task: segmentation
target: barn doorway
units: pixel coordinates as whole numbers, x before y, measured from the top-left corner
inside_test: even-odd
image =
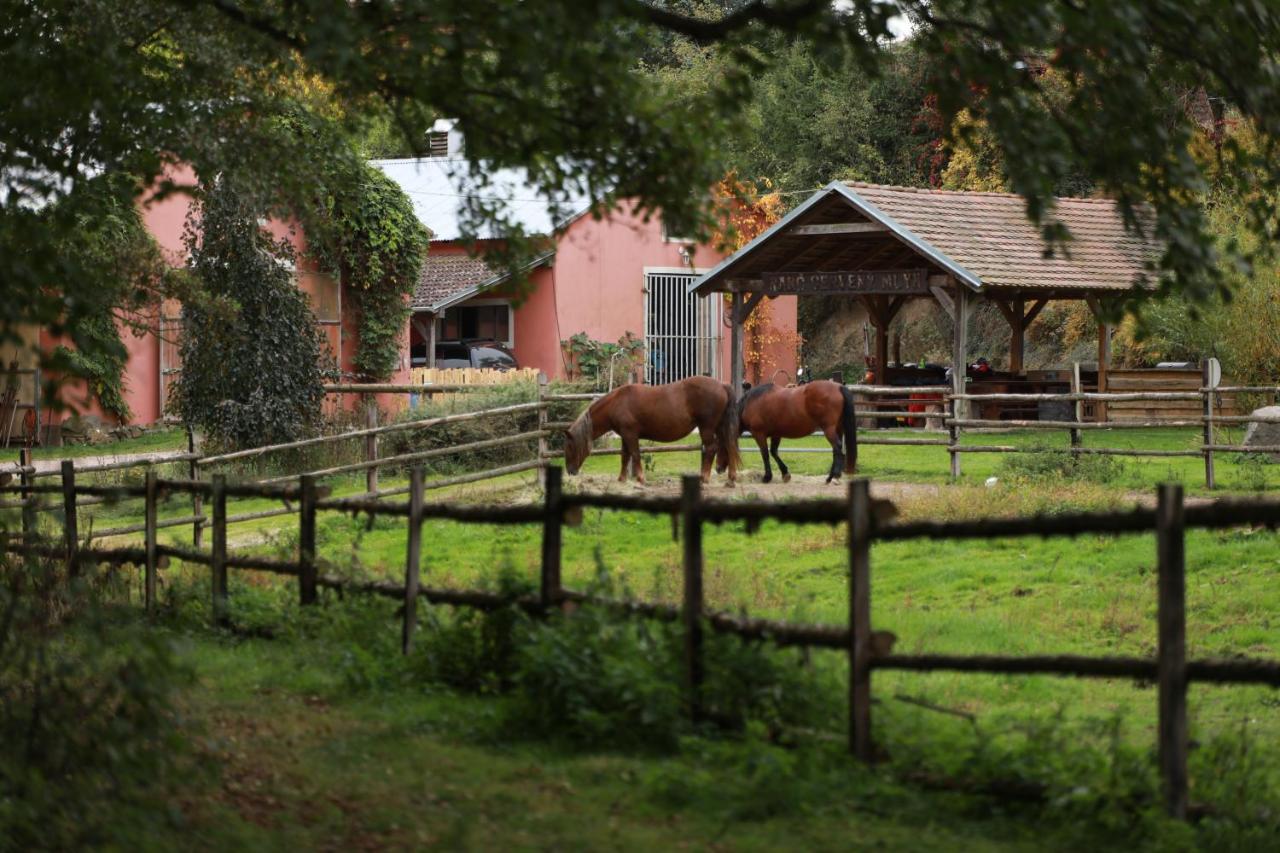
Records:
[[[722,299],[716,294],[704,297],[688,293],[688,285],[702,274],[679,269],[645,271],[645,381],[650,384],[664,384],[696,375],[707,375],[719,379],[721,370],[719,355],[722,324]]]

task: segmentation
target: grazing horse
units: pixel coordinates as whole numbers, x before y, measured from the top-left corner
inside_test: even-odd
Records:
[[[615,431],[622,439],[622,463],[619,481],[626,482],[629,464],[636,480],[643,485],[645,481],[639,447],[639,439],[669,442],[683,438],[697,427],[702,445],[701,477],[705,484],[709,479],[712,462],[720,448],[724,448],[729,484],[734,483],[739,462],[732,395],[728,386],[708,377],[695,376],[673,383],[655,386],[635,384],[623,385],[593,403],[565,432],[565,460],[568,474],[576,474],[591,451],[593,441],[608,431]]]
[[[831,445],[834,456],[826,483],[839,478],[842,472],[852,474],[856,467],[857,451],[854,397],[845,386],[827,379],[792,387],[779,387],[771,383],[756,386],[746,393],[739,404],[740,430],[750,432],[759,446],[765,469],[763,481],[768,484],[772,479],[770,453],[776,461],[784,482],[790,481],[789,471],[777,452],[782,438],[800,438],[820,429]]]

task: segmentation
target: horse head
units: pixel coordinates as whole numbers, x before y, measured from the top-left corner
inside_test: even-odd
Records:
[[[567,472],[571,475],[576,475],[579,471],[583,462],[590,454],[591,450],[593,426],[589,412],[584,412],[565,432],[564,444],[565,450],[565,465]]]

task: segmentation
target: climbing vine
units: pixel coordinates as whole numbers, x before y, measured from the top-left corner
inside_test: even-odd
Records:
[[[334,175],[330,193],[307,233],[312,240],[312,254],[326,269],[337,271],[359,314],[358,346],[352,363],[363,381],[384,381],[396,369],[411,307],[408,301],[417,282],[430,239],[403,190],[375,167],[360,163],[356,175]]]
[[[713,236],[714,242],[722,251],[733,252],[741,248],[780,219],[784,211],[781,198],[767,181],[761,186],[740,179],[731,170],[714,189],[720,227]],[[773,322],[772,299],[763,299],[743,323],[743,359],[750,381],[757,383],[770,380],[767,369],[777,364],[776,352],[783,349],[797,351],[803,341],[795,330],[780,329]],[[730,308],[729,296],[725,296],[726,317]]]

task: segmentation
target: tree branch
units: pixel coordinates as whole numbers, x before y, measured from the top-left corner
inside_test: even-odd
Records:
[[[831,0],[804,0],[788,5],[773,5],[764,0],[757,0],[717,20],[702,20],[654,6],[644,0],[623,0],[621,7],[624,12],[634,18],[685,36],[698,43],[705,44],[723,40],[757,22],[782,29],[794,29],[808,19],[831,13]]]

